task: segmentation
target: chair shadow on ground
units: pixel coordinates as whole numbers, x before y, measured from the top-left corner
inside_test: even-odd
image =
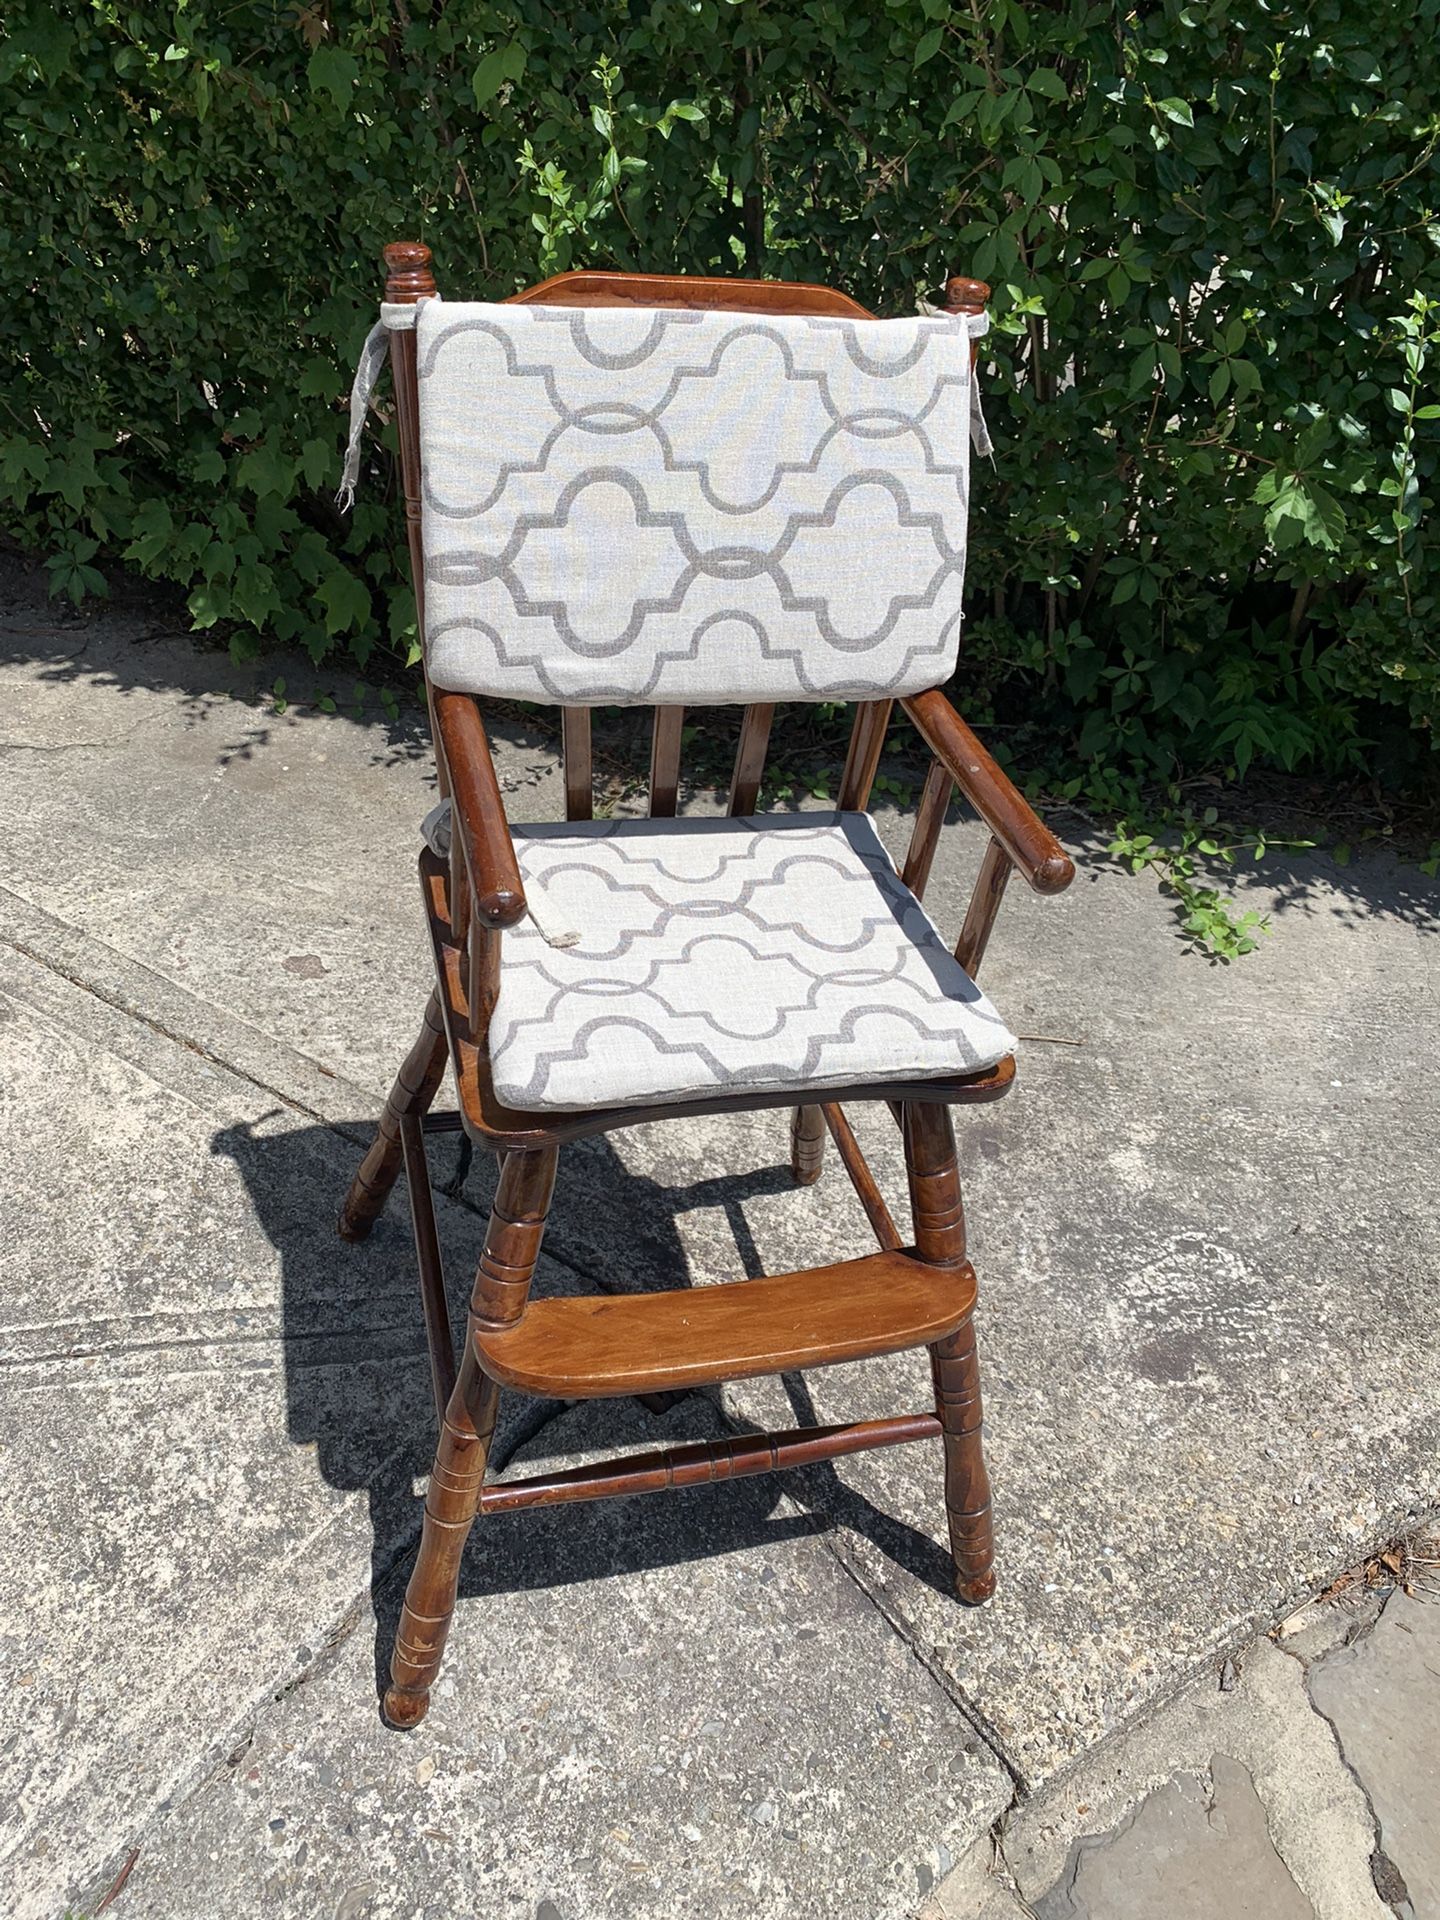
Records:
[[[418,1538],[421,1506],[413,1486],[430,1466],[436,1423],[403,1177],[368,1243],[351,1247],[337,1238],[333,1220],[362,1149],[328,1126],[272,1131],[264,1123],[227,1126],[212,1138],[212,1151],[233,1163],[281,1263],[288,1438],[315,1451],[317,1469],[329,1487],[369,1496],[377,1692],[383,1691],[404,1587]],[[490,1516],[472,1532],[460,1583],[461,1604],[504,1593],[541,1592],[577,1582],[717,1558],[847,1528],[866,1536],[899,1567],[948,1596],[953,1578],[949,1557],[929,1535],[881,1511],[824,1465],[678,1492]],[[693,1283],[677,1218],[697,1205],[722,1210],[735,1240],[739,1270],[754,1278],[762,1266],[743,1214],[746,1198],[793,1190],[788,1165],[775,1165],[668,1186],[629,1170],[609,1139],[596,1137],[565,1149],[534,1296]],[[658,1416],[633,1399],[596,1403],[594,1411],[506,1393],[491,1468],[499,1472],[530,1446],[551,1462],[576,1449],[633,1450],[756,1430],[722,1411],[717,1394],[697,1391]],[[452,1323],[459,1337],[495,1175],[488,1155],[478,1155],[466,1178],[454,1136],[429,1139]],[[804,1377],[783,1379],[797,1426],[819,1424]],[[943,1525],[943,1475],[938,1446],[934,1458],[935,1516]],[[785,1116],[772,1115],[780,1141]],[[844,1180],[832,1161],[825,1177]]]

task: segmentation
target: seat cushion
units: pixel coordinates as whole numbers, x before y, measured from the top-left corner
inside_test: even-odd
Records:
[[[499,992],[490,1030],[494,1092],[516,1111],[564,1110],[670,1102],[729,1091],[797,1091],[981,1071],[1014,1050],[1015,1040],[898,876],[868,816],[854,812],[746,818],[606,821],[515,828],[516,855],[535,916],[504,934]]]

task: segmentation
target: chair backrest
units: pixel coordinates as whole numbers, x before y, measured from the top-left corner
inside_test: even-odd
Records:
[[[431,684],[449,690],[559,704],[567,708],[567,748],[581,749],[569,714],[596,704],[657,706],[652,800],[671,811],[682,704],[746,704],[752,758],[761,760],[774,702],[860,699],[873,709],[946,681],[957,662],[967,529],[975,319],[989,290],[975,281],[951,280],[945,315],[878,321],[842,293],[795,283],[569,272],[495,305],[436,299],[423,247],[389,247],[386,320],[414,330],[392,334],[410,528]],[[733,801],[755,793],[738,763]]]

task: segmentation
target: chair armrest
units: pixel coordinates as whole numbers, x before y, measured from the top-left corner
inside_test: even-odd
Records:
[[[433,702],[438,741],[449,775],[452,806],[452,831],[458,833],[470,877],[474,910],[481,922],[494,929],[516,925],[526,914],[524,891],[482,717],[472,696],[435,690]]]
[[[937,759],[945,766],[1005,852],[1033,889],[1044,894],[1059,894],[1073,881],[1075,868],[1067,853],[941,692],[934,689],[902,699],[903,706]]]

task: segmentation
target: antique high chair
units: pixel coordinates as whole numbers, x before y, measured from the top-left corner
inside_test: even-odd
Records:
[[[419,866],[437,986],[340,1216],[347,1240],[368,1234],[404,1162],[441,1431],[384,1705],[391,1724],[408,1728],[424,1717],[456,1597],[463,1547],[477,1514],[683,1487],[939,1436],[957,1595],[978,1604],[994,1590],[990,1512],[963,1212],[949,1106],[998,1099],[1014,1080],[1014,1040],[973,981],[1011,868],[1044,894],[1069,884],[1073,865],[939,690],[957,664],[972,435],[984,446],[972,366],[988,288],[951,279],[945,313],[881,322],[840,293],[793,283],[569,272],[496,305],[440,301],[423,245],[389,246],[386,301],[356,386],[350,476],[366,400],[387,338],[441,795]],[[817,1179],[827,1129],[870,1221],[880,1251],[811,1270],[673,1291],[527,1301],[563,1143],[666,1116],[790,1107],[795,1180]],[[563,1400],[661,1393],[920,1347],[932,1352],[935,1411],[684,1446],[491,1486],[484,1479],[501,1387]],[[459,1129],[500,1156],[499,1178],[457,1369],[448,1316],[423,1135]],[[857,702],[836,812],[755,815],[773,709],[785,700]],[[477,695],[561,706],[567,822],[511,828],[506,818]],[[649,819],[592,820],[590,706],[654,706]],[[727,818],[675,818],[684,703],[744,705]],[[897,699],[933,754],[902,874],[897,874],[864,810]],[[953,955],[919,904],[956,784],[992,835]],[[904,1136],[914,1244],[897,1231],[840,1106],[843,1099],[887,1102]],[[449,1056],[460,1112],[430,1113]]]

